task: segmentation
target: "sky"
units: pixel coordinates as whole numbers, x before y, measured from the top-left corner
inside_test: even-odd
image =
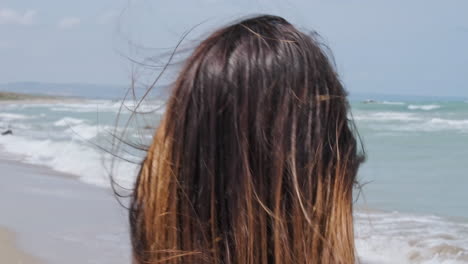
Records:
[[[333,52],[338,71],[349,93],[364,93],[449,96],[468,97],[468,0],[394,0],[390,1],[376,0],[278,0],[201,0],[193,1],[170,0],[82,0],[78,1],[50,0],[0,0],[0,83],[26,81],[62,83],[83,83],[125,85],[130,82],[135,69],[128,57],[138,60],[170,51],[177,43],[184,32],[201,23],[187,38],[184,45],[189,46],[230,21],[250,15],[267,13],[282,16],[301,29],[317,31]],[[145,70],[145,74],[151,76],[151,71]]]

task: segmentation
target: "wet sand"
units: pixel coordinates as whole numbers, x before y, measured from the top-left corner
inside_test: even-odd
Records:
[[[79,182],[75,176],[59,173],[41,166],[29,165],[13,160],[8,160],[5,155],[0,154],[0,176],[2,183],[0,187],[0,226],[4,229],[0,229],[0,263],[45,264],[79,264],[90,263],[109,264],[130,263],[130,251],[127,222],[127,212],[118,204],[110,190],[92,186]]]
[[[16,244],[16,237],[14,233],[9,230],[4,228],[0,228],[0,263],[9,263],[14,264],[18,263],[27,264],[39,264],[43,263],[39,259],[28,254],[20,249]]]

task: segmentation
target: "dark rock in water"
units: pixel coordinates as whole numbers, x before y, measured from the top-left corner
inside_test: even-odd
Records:
[[[2,136],[7,135],[12,135],[13,134],[12,130],[8,129],[10,130],[6,130],[5,132],[1,133]]]
[[[361,102],[365,104],[373,103],[377,103],[378,102],[372,99],[368,99]]]

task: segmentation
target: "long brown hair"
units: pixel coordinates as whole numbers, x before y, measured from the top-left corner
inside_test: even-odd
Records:
[[[137,179],[130,210],[130,219],[134,261],[138,263],[215,263],[224,264],[355,263],[355,254],[352,213],[353,193],[357,170],[362,159],[351,121],[347,119],[349,107],[344,89],[333,66],[315,35],[302,33],[283,18],[265,15],[247,19],[218,30],[200,44],[186,62],[173,86],[166,110]]]

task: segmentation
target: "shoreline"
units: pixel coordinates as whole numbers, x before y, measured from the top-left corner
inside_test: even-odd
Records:
[[[130,263],[130,246],[127,222],[127,213],[118,203],[110,190],[84,183],[78,180],[76,176],[58,172],[44,166],[28,164],[8,157],[8,153],[2,152],[0,156],[0,169],[2,173],[2,183],[0,187],[0,254],[0,263],[45,264],[59,264],[66,263],[73,264],[98,263],[107,264]],[[18,258],[24,262],[13,262]]]
[[[38,258],[29,254],[16,245],[17,243],[17,238],[15,233],[8,229],[0,226],[0,263],[10,263],[37,264],[41,264],[45,263]]]

